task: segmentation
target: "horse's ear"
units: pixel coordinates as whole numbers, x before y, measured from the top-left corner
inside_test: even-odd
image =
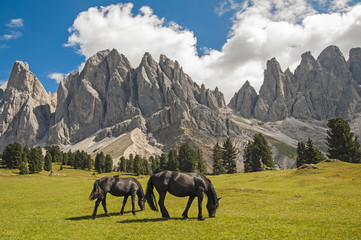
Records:
[[[221,197],[216,200],[218,201],[222,198]]]

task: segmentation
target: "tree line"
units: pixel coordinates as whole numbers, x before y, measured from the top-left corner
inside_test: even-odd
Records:
[[[137,155],[130,154],[128,159],[121,157],[116,170],[120,172],[124,172],[133,173],[137,175],[143,174],[144,175],[152,174],[160,172],[164,170],[168,170],[182,172],[192,172],[197,171],[202,173],[206,173],[206,169],[202,154],[199,150],[195,150],[190,147],[188,143],[182,142],[180,146],[178,151],[174,149],[169,150],[168,154],[163,153],[159,156],[150,156],[149,159],[143,158],[141,156]]]
[[[104,155],[103,151],[96,155],[95,160],[92,160],[90,155],[84,151],[66,152],[62,152],[58,145],[45,146],[46,153],[44,158],[42,149],[39,146],[30,148],[25,145],[24,149],[20,143],[15,142],[7,145],[2,154],[2,160],[4,165],[10,169],[19,169],[21,174],[36,173],[43,170],[48,171],[52,171],[52,162],[62,162],[61,169],[63,165],[67,165],[77,169],[94,169],[99,173],[115,171],[133,173],[137,175],[143,174],[145,175],[159,172],[164,170],[168,170],[184,172],[192,172],[197,171],[202,173],[206,173],[206,169],[204,160],[200,150],[194,150],[185,142],[181,143],[179,150],[173,149],[169,150],[168,154],[164,153],[159,156],[151,156],[148,160],[138,155],[130,154],[129,158],[121,157],[116,167],[113,170],[113,161],[110,155]],[[339,117],[328,120],[327,124],[328,128],[326,142],[327,148],[327,157],[351,163],[361,163],[361,158],[360,143],[355,135],[351,130],[348,123],[343,119]],[[272,157],[272,153],[267,140],[262,134],[255,134],[252,140],[246,144],[243,154],[245,172],[250,172],[274,169],[275,165]],[[215,144],[212,150],[213,170],[213,174],[231,174],[236,172],[236,150],[230,138],[226,138],[222,145]],[[298,167],[304,164],[317,163],[325,159],[324,154],[314,146],[312,141],[309,137],[307,143],[298,142],[296,164]]]

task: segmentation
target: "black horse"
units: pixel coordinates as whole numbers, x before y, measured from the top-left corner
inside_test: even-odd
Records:
[[[111,217],[107,210],[106,205],[106,196],[108,192],[115,196],[124,196],[123,205],[120,214],[123,215],[124,213],[124,208],[126,203],[129,196],[131,196],[132,202],[132,212],[135,216],[135,196],[137,193],[138,199],[138,204],[142,211],[145,209],[145,198],[142,186],[136,179],[131,177],[127,178],[120,178],[121,177],[117,176],[112,177],[104,177],[95,181],[93,189],[89,197],[90,200],[96,200],[93,215],[93,219],[96,219],[97,210],[101,201],[103,206],[106,216]]]
[[[147,184],[146,195],[146,199],[151,209],[158,212],[156,201],[153,190],[154,186],[159,194],[159,204],[163,219],[164,218],[169,219],[170,217],[168,212],[164,205],[164,202],[167,191],[168,192],[177,197],[183,197],[190,196],[185,210],[182,215],[184,219],[188,219],[188,211],[195,197],[198,197],[198,220],[205,220],[202,214],[202,202],[205,193],[208,199],[207,208],[210,218],[215,217],[216,210],[219,205],[217,195],[215,190],[210,180],[202,174],[198,173],[181,173],[166,170],[151,176]]]

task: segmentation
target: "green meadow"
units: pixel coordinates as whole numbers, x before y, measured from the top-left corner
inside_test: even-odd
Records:
[[[90,171],[67,169],[60,171],[58,165],[53,166],[55,176],[45,172],[38,174],[21,176],[15,171],[0,169],[0,239],[248,239],[361,239],[361,165],[338,162],[324,162],[317,164],[322,170],[300,170],[268,171],[253,173],[242,173],[230,175],[209,176],[215,186],[218,196],[222,198],[215,218],[209,220],[204,201],[203,210],[206,220],[202,222],[197,220],[197,205],[195,200],[190,210],[188,220],[180,219],[187,202],[187,198],[177,198],[168,194],[165,202],[172,219],[162,220],[160,212],[151,211],[147,205],[145,211],[137,211],[136,217],[131,214],[131,205],[128,199],[125,216],[119,215],[123,198],[107,195],[107,207],[113,217],[105,217],[103,209],[100,204],[97,220],[93,220],[91,216],[95,201],[89,201],[88,197],[92,189],[94,180],[106,175],[95,175]],[[142,176],[139,180],[145,189],[149,176]]]

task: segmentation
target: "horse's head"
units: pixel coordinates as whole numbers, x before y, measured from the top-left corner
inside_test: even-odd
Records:
[[[138,204],[141,210],[145,210],[145,202],[146,200],[144,196],[143,198],[139,198],[138,200]]]
[[[210,219],[211,218],[215,217],[216,211],[219,206],[219,200],[222,198],[218,198],[217,201],[208,201],[207,203],[207,207],[206,205],[209,215]]]

